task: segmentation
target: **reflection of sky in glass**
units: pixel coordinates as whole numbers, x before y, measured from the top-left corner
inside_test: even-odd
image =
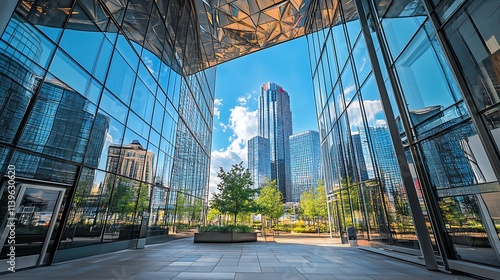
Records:
[[[59,191],[38,189],[30,187],[27,187],[25,191],[24,195],[29,195],[33,197],[38,198],[48,203],[41,211],[47,211],[49,212],[53,210],[59,194]]]

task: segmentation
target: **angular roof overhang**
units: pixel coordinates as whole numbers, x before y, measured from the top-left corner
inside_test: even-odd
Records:
[[[73,0],[54,0],[41,2],[22,0],[18,10],[34,24],[82,30],[108,32],[123,32],[133,43],[143,47],[154,54],[176,71],[185,75],[190,75],[225,62],[311,33],[333,25],[341,23],[336,15],[338,3],[342,4],[343,17],[346,22],[358,19],[353,0],[177,0],[93,0],[79,1],[73,4]],[[387,17],[399,16],[402,11],[415,10],[414,0],[403,0],[399,1],[381,0],[378,4],[379,14],[382,9]],[[111,27],[110,18],[121,26],[121,31]]]

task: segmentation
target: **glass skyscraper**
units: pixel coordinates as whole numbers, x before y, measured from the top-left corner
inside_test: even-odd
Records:
[[[270,143],[268,139],[258,136],[256,136],[248,140],[248,146],[247,144],[248,152],[248,167],[254,184],[253,187],[256,188],[261,188],[265,186],[271,179],[271,170],[270,147]]]
[[[289,136],[290,146],[290,155],[291,177],[292,185],[291,192],[292,202],[299,202],[301,194],[309,188],[316,188],[318,185],[318,180],[322,179],[322,173],[319,132],[309,130]]]
[[[243,1],[163,0],[64,0],[31,1],[3,0],[0,11],[0,169],[3,176],[0,183],[0,270],[6,271],[9,189],[8,171],[15,167],[16,258],[20,268],[52,263],[162,241],[169,225],[180,228],[202,222],[206,208],[213,115],[215,65],[306,34],[310,58],[323,165],[332,232],[346,241],[346,227],[356,227],[359,243],[422,256],[427,268],[464,272],[487,278],[497,278],[500,272],[500,43],[500,2],[496,0],[323,0]],[[270,82],[262,90],[260,111],[267,119],[260,120],[259,135],[270,140],[271,172],[287,200],[291,200],[289,160],[276,143],[288,149],[288,138],[292,133],[288,93]],[[142,163],[133,168],[130,154],[128,170],[121,170],[129,151],[120,151],[137,140],[145,151]]]
[[[263,137],[269,140],[270,146],[271,172],[271,180],[276,180],[278,188],[283,193],[283,198],[287,201],[291,201],[291,177],[290,168],[289,145],[289,136],[292,135],[292,114],[290,110],[290,98],[287,92],[280,86],[274,83],[268,82],[261,87],[261,94],[259,98],[259,136]]]

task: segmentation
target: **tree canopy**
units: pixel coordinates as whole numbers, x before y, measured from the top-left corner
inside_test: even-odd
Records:
[[[300,207],[304,215],[312,219],[319,218],[327,217],[327,208],[326,191],[323,183],[320,179],[318,182],[318,186],[314,189],[311,187],[301,195],[300,202]]]
[[[284,214],[284,205],[282,201],[282,194],[279,190],[275,180],[269,182],[259,191],[259,195],[256,200],[256,205],[257,203],[259,213],[268,217],[272,219],[277,219]]]
[[[217,185],[218,193],[214,193],[211,203],[211,207],[225,214],[231,214],[234,218],[234,226],[236,223],[238,214],[246,212],[250,212],[255,209],[255,204],[252,197],[257,191],[251,188],[253,184],[249,170],[243,167],[243,162],[240,163],[232,165],[231,170],[227,172],[221,167],[217,175],[220,179],[220,183]]]

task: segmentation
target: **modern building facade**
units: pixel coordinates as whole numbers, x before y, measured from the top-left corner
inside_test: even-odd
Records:
[[[322,173],[319,132],[315,131],[309,130],[289,136],[290,148],[291,183],[291,202],[299,202],[303,192],[310,188],[316,188],[318,185],[318,181],[322,179]]]
[[[429,269],[437,269],[439,264],[449,271],[456,270],[496,279],[500,268],[499,215],[500,192],[499,121],[499,31],[494,26],[499,23],[500,7],[499,1],[377,1],[355,0],[351,1],[319,1],[311,21],[312,29],[321,30],[307,36],[321,141],[330,216],[334,232],[345,240],[345,229],[352,226],[357,229],[359,243],[391,248],[422,255]],[[328,24],[321,20],[326,5],[330,7]]]
[[[360,244],[384,247],[421,255],[428,268],[463,272],[494,279],[500,272],[499,206],[500,202],[500,141],[499,0],[445,0],[366,0],[202,1],[69,0],[31,1],[3,0],[0,13],[0,170],[3,176],[0,185],[0,269],[5,272],[8,247],[9,191],[15,188],[16,248],[16,269],[52,263],[137,246],[146,237],[147,242],[159,241],[169,225],[182,225],[202,218],[206,203],[212,127],[215,69],[216,64],[307,34],[330,218],[334,234],[345,239],[345,227],[355,226]],[[151,182],[108,169],[106,165],[109,148],[130,144],[135,140],[154,155]],[[289,95],[268,83],[265,101]],[[274,172],[285,184],[279,189],[286,192],[285,168]],[[258,133],[274,143],[268,134]]]
[[[211,145],[215,68],[190,72],[188,65],[200,65],[194,60],[201,57],[197,36],[191,27],[198,21],[191,1],[60,1],[31,2],[10,0],[2,3],[0,15],[0,169],[3,176],[0,186],[0,214],[1,272],[7,271],[9,219],[16,218],[16,269],[52,263],[127,248],[140,247],[147,243],[163,241],[168,230],[202,223],[208,196],[208,177]],[[9,203],[15,205],[15,212],[7,212]]]
[[[262,86],[259,98],[259,125],[258,132],[260,136],[269,140],[270,146],[271,172],[271,180],[276,180],[278,188],[283,193],[283,198],[287,201],[291,201],[291,178],[289,148],[289,138],[292,134],[292,114],[290,108],[290,98],[287,92],[280,86],[274,83],[268,82]]]
[[[270,147],[270,143],[268,139],[259,136],[255,136],[249,140],[247,145],[248,153],[248,166],[251,176],[252,176],[253,188],[261,188],[265,186],[271,179],[271,168]]]

